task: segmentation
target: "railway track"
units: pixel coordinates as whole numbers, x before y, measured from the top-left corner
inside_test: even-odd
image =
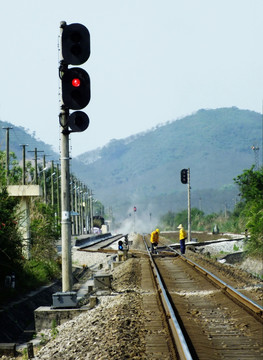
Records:
[[[89,241],[80,247],[80,250],[85,251],[98,251],[102,249],[104,249],[121,239],[125,238],[125,235],[121,234],[116,235],[105,238],[95,239]]]
[[[252,301],[218,278],[184,256],[163,254],[153,256],[149,253],[152,268],[160,296],[169,324],[180,359],[245,359],[260,359],[263,355],[262,307]]]
[[[218,284],[219,278],[214,284],[209,273],[202,267],[200,272],[197,265],[178,254],[163,250],[156,255],[151,256],[140,235],[133,238],[127,261],[117,260],[113,271],[112,294],[104,298],[102,303],[73,322],[61,328],[58,337],[45,346],[37,359],[73,358],[78,357],[83,359],[90,355],[91,358],[123,359],[129,358],[158,360],[199,359],[262,359],[262,307],[247,308],[246,304],[240,305],[240,300],[231,300],[231,293],[227,290],[225,282],[222,286]],[[104,265],[109,265],[109,259],[115,262],[116,256],[108,257],[108,253],[119,254],[116,237],[114,244],[95,250],[90,247],[90,254],[81,254],[80,258],[86,265],[90,258],[98,270],[103,256]],[[93,251],[107,254],[94,255]],[[194,256],[196,262],[199,263],[199,256]],[[261,296],[257,296],[255,300],[260,302]],[[228,280],[233,278],[225,276],[224,281]],[[102,270],[107,272],[107,266]],[[234,281],[230,284],[235,287]]]
[[[151,352],[160,354],[161,348],[162,358],[177,359],[219,359],[223,358],[242,359],[259,359],[263,354],[263,308],[193,261],[179,254],[176,250],[160,251],[158,255],[151,255],[148,250],[149,246],[144,238],[151,265],[148,270],[147,262],[142,261],[143,267],[142,273],[147,273],[143,286],[144,310],[154,315],[149,321],[152,336],[147,339],[147,345]],[[115,252],[118,248],[115,243],[126,236],[118,235],[85,246],[80,250],[88,251]],[[159,311],[163,311],[164,315],[160,315]],[[139,255],[138,250],[133,253]],[[162,332],[167,335],[161,337]],[[172,339],[168,339],[170,333]],[[152,280],[154,285],[150,285]],[[156,291],[152,286],[156,286]]]

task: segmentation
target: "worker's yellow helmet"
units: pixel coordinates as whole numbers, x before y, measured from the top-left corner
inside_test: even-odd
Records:
[[[161,231],[159,229],[155,229],[157,230],[155,231],[159,233]]]

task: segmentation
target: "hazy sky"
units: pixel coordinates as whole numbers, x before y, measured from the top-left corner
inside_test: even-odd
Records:
[[[36,132],[37,137],[59,150],[59,83],[58,74],[60,21],[65,20],[68,24],[76,22],[82,23],[89,29],[91,36],[91,57],[83,66],[91,77],[91,101],[84,111],[90,116],[90,125],[86,132],[71,134],[72,156],[105,145],[109,140],[122,138],[151,128],[161,123],[187,115],[201,108],[236,107],[262,112],[263,61],[262,28],[263,0],[70,0],[25,0],[1,1],[0,21],[1,43],[0,119]]]

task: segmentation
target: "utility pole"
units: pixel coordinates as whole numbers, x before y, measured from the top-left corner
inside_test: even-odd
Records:
[[[37,154],[37,149],[36,147],[34,151],[35,157],[35,161],[34,159],[35,163],[35,173],[34,178],[35,184],[38,184],[38,178],[37,163],[37,159],[38,161]]]
[[[75,212],[78,213],[78,183],[79,182],[75,181],[75,188],[74,186],[75,194]],[[76,217],[80,215],[76,215],[75,218],[75,222],[74,220],[75,226],[75,234],[78,235],[79,233],[78,221],[78,217]]]
[[[45,174],[46,168],[46,155],[43,155],[43,191],[44,189],[43,193],[44,192],[43,196],[44,194],[44,203],[47,204],[47,193],[46,178],[46,172]]]
[[[34,152],[34,160],[35,164],[34,173],[34,183],[37,184],[38,184],[38,175],[37,162],[38,158],[37,155],[38,157],[38,152],[44,152],[43,150],[39,151],[36,147],[34,150],[30,151],[27,152]]]
[[[85,194],[84,192],[85,196],[84,198],[85,202],[85,213],[84,217],[85,221],[85,228],[86,230],[85,232],[87,235],[88,231],[88,222],[89,224],[88,216],[89,212],[88,205],[88,190],[86,185],[84,188]]]
[[[90,189],[88,189],[87,204],[88,202],[88,233],[91,233],[91,212],[90,197]]]
[[[9,161],[10,163],[9,154],[9,130],[14,128],[10,127],[3,127],[3,129],[6,129],[6,181],[8,185],[9,183]]]
[[[90,233],[92,233],[93,229],[93,195],[92,190],[87,191],[89,192],[90,209]]]
[[[57,219],[61,218],[60,217],[60,182],[59,180],[61,176],[60,177],[60,172],[59,165],[57,162]]]
[[[26,156],[25,147],[29,145],[27,144],[23,144],[19,146],[22,146],[22,185],[25,185],[26,181]]]
[[[257,146],[254,145],[250,148],[254,151],[255,159],[255,169],[258,170],[259,168],[259,153],[258,155],[259,150],[259,146],[255,145]]]
[[[135,227],[136,217],[136,213],[137,209],[135,205],[133,209],[134,218],[134,222],[133,227],[134,227],[133,231],[135,234]]]
[[[77,217],[78,221],[78,234],[80,235],[82,234],[81,229],[81,192],[82,194],[81,187],[81,183],[82,182],[78,181],[78,195],[77,210],[79,214],[78,219]]]
[[[54,167],[54,162],[52,159],[51,164],[51,205],[54,206],[54,174],[55,176]]]
[[[71,218],[71,231],[73,235],[76,235],[75,226],[75,210],[74,193],[74,178],[72,174],[70,177],[71,178],[70,187],[71,201],[70,199],[71,207],[71,213],[72,211]]]
[[[83,215],[83,184],[80,184],[80,190],[81,188],[80,195],[80,235],[84,234],[83,233],[83,227],[84,229],[83,222],[83,218],[84,220]]]
[[[190,168],[186,169],[182,169],[181,172],[181,180],[182,184],[188,184],[188,240],[190,243],[191,239],[191,194],[190,177]]]

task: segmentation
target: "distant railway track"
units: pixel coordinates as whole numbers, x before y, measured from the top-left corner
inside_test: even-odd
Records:
[[[152,256],[149,254],[152,269],[160,297],[180,359],[215,359],[226,358],[239,359],[243,358],[250,359],[259,359],[262,355],[263,343],[262,332],[263,308],[205,269],[184,256],[180,256],[178,252],[173,250],[173,255],[169,255],[167,252]],[[149,246],[144,238],[147,251]]]
[[[116,242],[125,237],[125,235],[121,234],[117,234],[119,235],[109,236],[110,237],[96,239],[88,240],[82,245],[80,246],[81,250],[88,251],[97,251],[101,249],[104,249]]]

